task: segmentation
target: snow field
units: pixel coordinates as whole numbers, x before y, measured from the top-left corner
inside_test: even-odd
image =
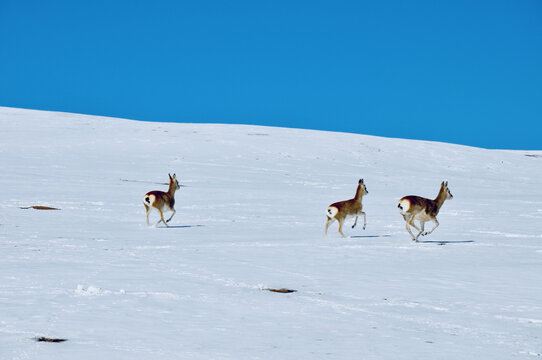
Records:
[[[542,157],[542,152],[496,151],[447,144],[303,130],[233,125],[148,123],[91,116],[0,108],[0,181],[3,197],[0,207],[0,359],[159,359],[300,359],[531,359],[542,354],[542,291],[539,284],[542,267]],[[440,227],[418,244],[411,241],[395,205],[400,197],[411,194],[434,198],[442,180],[447,180],[455,199],[445,202],[439,215]],[[363,200],[368,229],[344,227],[348,238],[341,239],[335,222],[324,237],[325,210],[330,203],[353,197],[358,179],[364,177],[369,193]],[[146,226],[142,197],[149,190],[167,190],[167,174],[175,172],[183,186],[176,194],[176,213],[169,228]],[[70,340],[60,344],[33,342],[35,336],[62,337]],[[31,205],[58,206],[60,212],[19,208]],[[282,287],[299,290],[292,294],[271,293],[262,289]]]

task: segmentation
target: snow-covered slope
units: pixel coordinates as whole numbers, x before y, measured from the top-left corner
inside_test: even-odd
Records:
[[[440,143],[382,138],[351,134],[252,126],[152,123],[70,114],[0,108],[0,359],[488,359],[529,359],[542,354],[542,152],[488,150]],[[439,215],[440,227],[419,243],[412,243],[396,207],[398,198],[411,194],[434,198],[442,180],[448,180],[454,199],[445,203]],[[352,198],[359,178],[364,178],[370,193],[363,200],[368,222],[367,229],[346,227],[347,239],[339,237],[336,222],[324,238],[325,208],[332,202]],[[176,173],[184,186],[176,193],[177,211],[170,228],[145,226],[142,196],[149,190],[167,190],[167,173]],[[35,342],[39,336],[69,339],[63,343]],[[59,212],[20,208],[37,205],[57,207]],[[265,288],[286,288],[298,290],[289,294],[271,293]]]

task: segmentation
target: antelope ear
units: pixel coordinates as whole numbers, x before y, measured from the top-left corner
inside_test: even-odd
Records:
[[[448,181],[445,181],[444,185],[447,187],[448,185]]]
[[[173,174],[173,179],[176,179],[176,174]]]
[[[169,178],[172,179],[172,178],[171,174],[168,173]]]
[[[363,184],[364,182],[363,178],[362,180],[361,178],[358,183],[359,184]]]

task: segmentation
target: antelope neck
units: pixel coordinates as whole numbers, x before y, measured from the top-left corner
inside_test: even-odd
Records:
[[[437,204],[438,208],[440,208],[446,199],[446,192],[445,188],[441,188],[435,200],[434,200]]]

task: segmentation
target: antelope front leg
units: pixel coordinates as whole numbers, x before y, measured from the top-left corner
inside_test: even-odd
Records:
[[[173,209],[173,213],[168,220],[165,221],[168,223],[169,223],[169,222],[176,213],[175,209],[174,211]]]
[[[355,221],[353,225],[352,224],[352,228],[354,228],[356,226],[358,218],[358,215],[356,215]]]
[[[160,219],[162,220],[160,220],[156,223],[156,227],[160,222],[163,222],[166,227],[169,227],[167,223],[164,219],[162,210],[159,209]]]
[[[367,224],[366,219],[366,214],[365,212],[361,212],[362,216],[363,214],[364,220],[363,230],[365,230]]]
[[[417,231],[421,231],[421,229],[417,226],[416,226],[414,222],[414,218],[410,218],[412,219],[407,223],[411,226],[414,227]]]
[[[435,226],[429,231],[424,233],[424,235],[427,235],[433,232],[439,225],[439,223],[437,219],[435,218],[431,220],[435,223]]]
[[[421,234],[423,236],[427,234],[428,233],[424,233],[424,230],[425,222],[420,221],[421,227],[421,228],[417,236],[416,237],[416,241],[419,241],[417,240]]]

